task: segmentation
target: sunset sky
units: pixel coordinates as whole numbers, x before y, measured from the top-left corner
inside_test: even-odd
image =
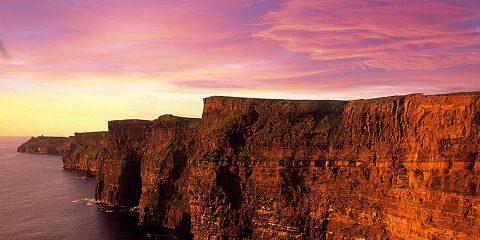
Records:
[[[16,136],[45,135],[70,135],[77,131],[106,130],[108,120],[132,118],[151,119],[167,113],[183,116],[201,117],[202,97],[217,95],[298,99],[353,99],[422,92],[429,94],[480,90],[480,0],[387,1],[383,0],[318,0],[267,1],[237,0],[226,1],[96,0],[0,0],[0,135]]]

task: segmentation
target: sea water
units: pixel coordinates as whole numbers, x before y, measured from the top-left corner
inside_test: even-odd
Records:
[[[74,172],[62,169],[61,156],[37,154],[17,153],[16,148],[29,137],[0,137],[0,239],[4,240],[17,239],[73,239],[77,240],[90,239],[108,240],[141,239],[148,239],[148,235],[138,229],[136,219],[136,213],[127,211],[113,211],[104,209],[92,200],[95,186],[95,179],[88,179]],[[163,237],[157,239],[169,239]]]

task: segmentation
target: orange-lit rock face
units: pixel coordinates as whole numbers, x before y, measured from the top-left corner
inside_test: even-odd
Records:
[[[122,120],[120,121],[110,121],[108,124],[109,131],[107,143],[105,147],[105,156],[99,159],[99,165],[95,195],[95,199],[105,204],[119,206],[125,206],[129,207],[138,205],[139,200],[141,193],[141,177],[140,172],[144,149],[147,142],[151,127],[152,121],[140,120]]]
[[[265,239],[343,239],[365,238],[372,239],[450,239],[454,237],[466,239],[480,238],[478,186],[478,156],[480,136],[480,102],[478,94],[454,94],[434,96],[415,95],[348,102],[260,100],[216,97],[205,99],[205,109],[196,144],[197,150],[191,161],[190,192],[190,205],[194,237],[198,239],[214,237]]]
[[[191,231],[195,239],[480,239],[480,200],[479,195],[480,153],[480,92],[431,96],[413,95],[354,101],[310,101],[268,100],[222,97],[212,97],[205,99],[202,121],[165,115],[154,121],[130,120],[109,122],[109,130],[95,146],[92,135],[76,136],[65,145],[77,143],[71,150],[77,154],[62,153],[71,160],[73,168],[87,168],[97,161],[98,177],[95,197],[103,203],[119,206],[139,206],[140,217],[139,223],[145,226],[178,228]],[[101,152],[91,161],[85,155],[99,147]]]
[[[190,200],[193,231],[195,238],[200,239],[216,236],[221,239],[225,237],[236,239],[247,238],[260,239],[309,237],[313,239],[319,239],[325,231],[329,199],[325,196],[328,192],[315,193],[318,189],[310,189],[315,182],[330,182],[334,176],[324,170],[330,142],[339,132],[343,108],[347,102],[333,101],[293,101],[246,99],[214,97],[205,99],[205,108],[196,145],[197,150],[191,162],[192,173],[190,179]],[[308,236],[303,233],[308,232]]]
[[[187,184],[189,179],[188,158],[193,148],[193,139],[200,119],[181,118],[169,115],[165,115],[153,121],[148,143],[145,147],[144,156],[141,168],[142,184],[142,192],[139,205],[140,217],[139,221],[141,225],[148,226],[161,226],[180,229],[188,231],[190,227],[189,201]]]
[[[69,139],[62,147],[62,159],[64,168],[69,169],[75,169],[87,171],[95,174],[98,170],[98,165],[99,159],[105,155],[105,151],[104,149],[107,143],[108,137],[108,132],[90,132],[88,133],[77,133],[73,136],[69,137]]]
[[[480,147],[480,125],[478,119],[480,108],[479,94],[450,94],[452,95],[429,96],[416,95],[371,101],[358,101],[350,103],[345,110],[344,126],[346,127],[342,151],[356,157],[355,161],[365,165],[370,172],[368,184],[361,184],[355,194],[365,199],[378,198],[372,202],[381,207],[378,219],[389,236],[407,239],[450,239],[454,238],[469,239],[480,238],[478,184],[477,179],[480,165],[476,164]]]
[[[63,137],[48,137],[40,136],[38,137],[33,137],[23,144],[17,148],[17,152],[33,153],[48,154],[52,154],[57,155],[61,154],[61,149],[62,145],[66,143],[68,139],[69,138]]]

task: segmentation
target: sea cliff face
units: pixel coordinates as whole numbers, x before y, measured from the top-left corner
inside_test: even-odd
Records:
[[[153,121],[137,120],[109,121],[109,137],[105,150],[106,154],[99,160],[99,170],[95,198],[101,202],[112,206],[133,207],[138,206],[139,214],[139,224],[146,227],[166,227],[175,229],[184,236],[190,236],[190,213],[188,194],[188,186],[189,174],[188,163],[189,155],[192,151],[196,132],[199,119],[183,118],[170,115],[164,115]]]
[[[142,226],[161,226],[179,229],[188,233],[190,229],[190,210],[188,188],[188,184],[190,173],[189,164],[189,160],[194,148],[194,141],[200,120],[198,119],[176,117],[171,115],[165,115],[153,121],[148,143],[145,147],[144,156],[141,168],[142,184],[142,192],[139,204],[140,217],[139,221]]]
[[[105,155],[99,161],[99,168],[95,193],[95,199],[105,204],[115,206],[133,207],[138,205],[141,192],[141,177],[140,172],[143,159],[144,148],[148,141],[148,137],[151,129],[152,121],[142,120],[117,120],[108,122],[109,137],[105,148]]]
[[[480,237],[478,188],[480,129],[480,106],[479,93],[430,96],[415,95],[346,102],[261,100],[215,97],[206,99],[204,112],[195,154],[191,161],[190,200],[194,238],[240,239],[244,238],[261,239],[371,239],[470,239]]]
[[[61,146],[62,152],[62,157],[63,165],[65,169],[72,169],[83,170],[88,172],[94,174],[98,171],[98,164],[99,160],[106,154],[105,147],[107,143],[108,139],[108,132],[88,132],[84,133],[75,133],[75,135],[69,137],[67,142]]]
[[[174,228],[189,228],[184,226],[190,218],[187,189],[188,177],[188,157],[193,148],[193,138],[196,132],[199,119],[183,118],[170,115],[164,115],[153,121],[135,120],[113,121],[109,122],[109,139],[106,148],[106,154],[99,162],[100,167],[95,197],[101,202],[109,205],[130,207],[138,206],[140,214],[139,224],[146,226],[162,226]]]
[[[96,199],[113,206],[138,206],[140,217],[139,223],[144,226],[177,228],[192,234],[196,239],[480,239],[480,201],[479,194],[480,154],[480,92],[428,96],[420,94],[354,101],[308,101],[274,100],[222,97],[205,98],[202,120],[182,118],[166,115],[153,121],[133,120],[111,121],[96,159],[98,168]],[[78,141],[79,153],[71,156],[81,156],[95,148],[82,146],[91,141]],[[71,164],[84,169],[88,164]],[[69,163],[70,156],[63,161]]]
[[[49,154],[60,155],[61,153],[61,146],[67,142],[68,138],[64,137],[48,137],[40,136],[38,137],[33,137],[23,144],[17,148],[17,152],[34,153],[45,154]]]
[[[190,198],[193,232],[196,239],[263,239],[282,238],[287,239],[302,238],[320,239],[325,230],[327,216],[323,210],[328,208],[328,200],[316,192],[311,184],[326,173],[317,172],[315,165],[310,169],[311,164],[322,162],[330,147],[330,141],[337,138],[341,127],[342,111],[347,102],[335,101],[293,101],[211,97],[204,100],[204,110],[196,144],[196,151],[191,162],[192,173],[190,177]]]
[[[478,181],[480,167],[478,153],[480,149],[480,95],[476,93],[431,96],[413,95],[373,100],[351,102],[345,109],[343,143],[341,150],[346,154],[355,158],[355,163],[365,166],[369,177],[365,184],[361,184],[354,190],[357,196],[377,210],[378,214],[371,223],[382,223],[384,234],[379,235],[407,239],[474,239],[480,237]],[[365,216],[374,216],[374,211],[360,212]],[[338,224],[343,232],[348,224]],[[339,217],[339,222],[345,221]]]

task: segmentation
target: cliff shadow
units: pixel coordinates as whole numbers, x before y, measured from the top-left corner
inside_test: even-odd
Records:
[[[128,155],[124,166],[122,179],[124,188],[121,197],[120,202],[122,202],[122,205],[129,206],[138,206],[140,200],[142,189],[141,166],[141,161],[142,157],[134,151],[130,151]]]

